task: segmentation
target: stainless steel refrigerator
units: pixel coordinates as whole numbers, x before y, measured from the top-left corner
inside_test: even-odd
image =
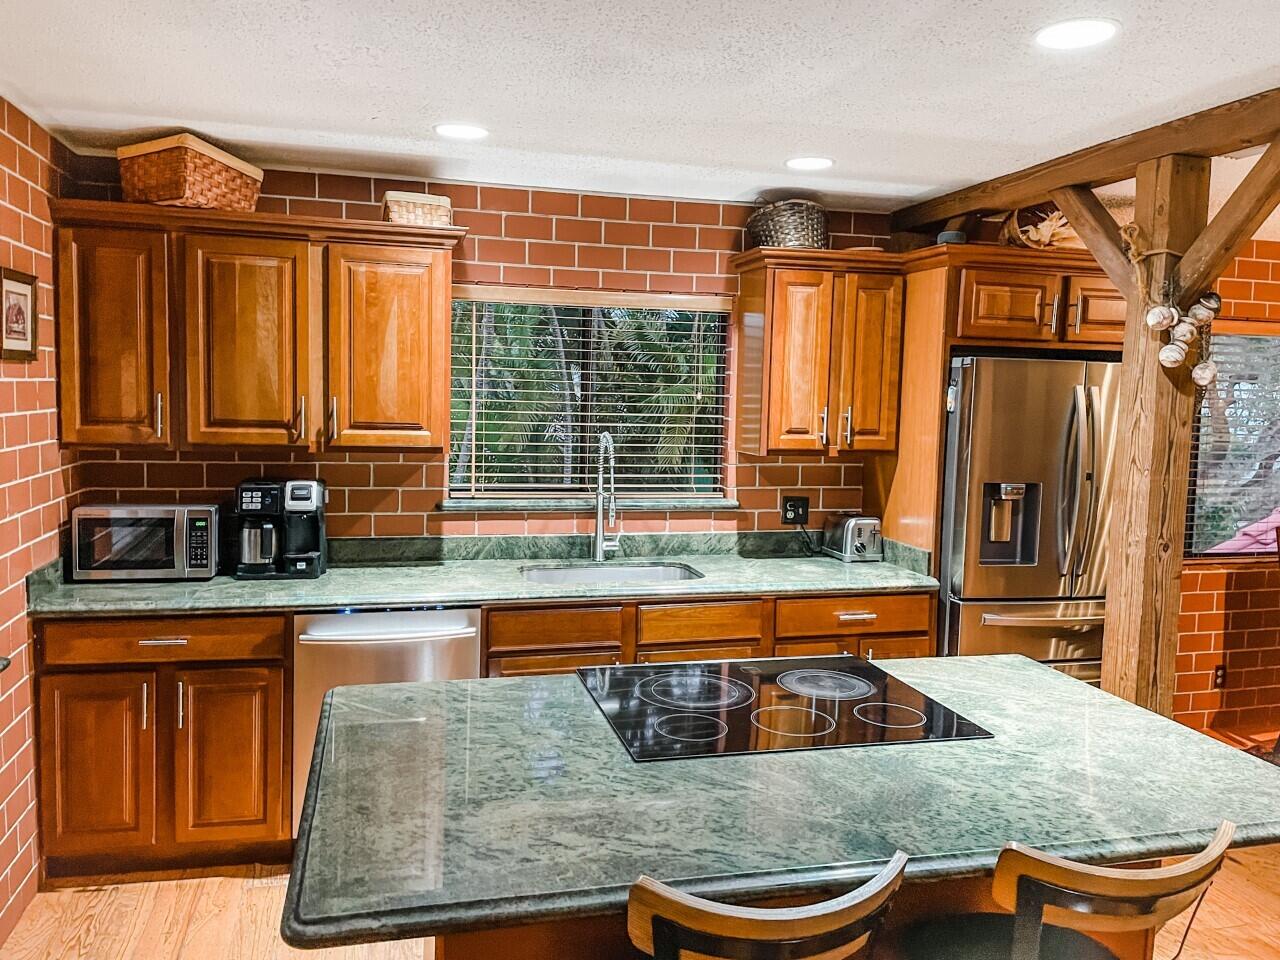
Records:
[[[964,357],[953,359],[947,402],[948,424],[944,480],[941,573],[945,653],[952,654],[1021,653],[1091,683],[1100,681],[1108,540],[1120,363],[1066,359]]]

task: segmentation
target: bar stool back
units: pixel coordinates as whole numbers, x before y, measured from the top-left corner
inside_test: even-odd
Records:
[[[879,874],[848,894],[816,904],[782,908],[758,908],[720,904],[686,894],[643,875],[631,888],[628,913],[628,932],[633,945],[656,960],[691,960],[705,958],[730,960],[844,960],[869,945],[882,924],[901,883],[908,856],[899,850]]]

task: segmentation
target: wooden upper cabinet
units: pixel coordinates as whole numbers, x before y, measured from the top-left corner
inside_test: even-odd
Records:
[[[450,254],[443,250],[333,243],[328,249],[329,439],[335,445],[354,447],[398,446],[442,449],[447,441],[449,416],[451,293]]]
[[[271,238],[189,235],[184,243],[187,356],[187,440],[193,444],[306,445],[309,432],[308,387],[312,303],[309,246],[306,242]]]
[[[1119,345],[1124,343],[1127,302],[1117,288],[1108,280],[1102,277],[1069,277],[1067,289],[1065,337],[1067,341]]]
[[[1029,341],[1054,341],[1058,339],[1058,327],[1061,321],[1062,275],[1055,273],[1041,273],[975,269],[964,269],[961,274],[957,336],[974,338]]]
[[[168,301],[165,234],[158,231],[84,227],[59,230],[58,318],[60,376],[61,438],[66,443],[147,445],[167,443],[170,435]]]
[[[283,716],[283,672],[281,667],[246,667],[242,668],[178,670],[176,676],[174,837],[177,843],[220,841],[270,841],[290,837],[290,819],[285,787]]]
[[[40,806],[44,855],[69,856],[139,850],[156,843],[156,739],[155,726],[156,674],[150,671],[47,675],[40,679]]]
[[[769,449],[781,452],[824,452],[829,442],[828,399],[834,276],[828,271],[779,269],[773,272],[770,309],[769,357],[767,367],[767,444]]]
[[[902,310],[903,278],[883,275],[850,275],[841,278],[844,288],[833,356],[832,402],[832,437],[834,452],[865,450],[894,450],[896,445],[901,362]]]

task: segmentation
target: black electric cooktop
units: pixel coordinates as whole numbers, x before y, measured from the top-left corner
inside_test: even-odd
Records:
[[[637,762],[750,753],[988,738],[993,734],[860,657],[840,656],[629,665],[578,669],[577,673],[633,759]]]

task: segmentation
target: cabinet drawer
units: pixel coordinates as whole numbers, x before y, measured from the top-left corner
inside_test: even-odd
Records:
[[[559,608],[532,610],[492,610],[487,619],[487,644],[489,652],[567,646],[593,648],[620,648],[622,635],[622,608],[618,606],[583,608]]]
[[[150,618],[98,621],[57,621],[44,624],[40,629],[44,664],[51,665],[113,664],[262,659],[282,659],[286,653],[284,617],[254,617],[194,618]]]
[[[637,654],[637,662],[644,663],[684,662],[707,660],[726,660],[756,658],[762,656],[761,648],[748,644],[731,644],[725,645],[690,647],[676,647],[669,649],[644,649]]]
[[[910,637],[865,637],[859,640],[859,654],[866,659],[873,660],[934,656],[936,652],[931,635],[924,634]]]
[[[775,647],[775,656],[782,657],[831,656],[846,654],[857,656],[861,656],[860,639],[856,637],[829,637],[808,639],[799,641],[779,641]]]
[[[487,676],[492,677],[504,677],[567,674],[580,667],[610,666],[619,663],[617,654],[597,653],[583,653],[581,654],[516,656],[492,658],[488,663]]]
[[[641,647],[659,644],[674,644],[728,640],[760,640],[764,634],[764,602],[757,600],[737,602],[641,605],[638,611],[638,643]]]
[[[933,606],[932,598],[926,594],[891,596],[852,596],[839,598],[781,599],[777,601],[776,637],[821,637],[896,633],[929,632]]]

